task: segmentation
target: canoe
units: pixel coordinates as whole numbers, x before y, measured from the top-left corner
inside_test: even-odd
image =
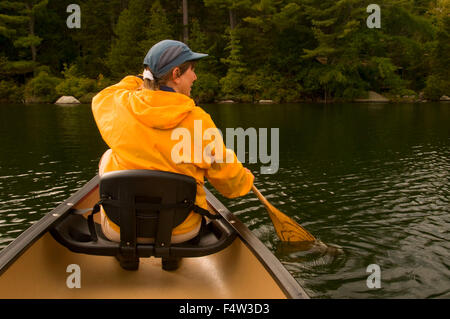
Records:
[[[54,230],[70,218],[73,212],[93,207],[99,201],[99,179],[97,175],[78,191],[24,232],[0,252],[0,298],[54,299],[236,299],[296,299],[309,298],[305,291],[281,263],[254,234],[211,193],[206,189],[209,212],[222,215],[222,220],[236,232],[234,239],[225,249],[205,256],[189,258],[183,258],[179,268],[173,271],[161,270],[161,258],[140,258],[139,270],[135,271],[124,270],[115,257],[92,255],[75,252],[64,246],[54,235]]]

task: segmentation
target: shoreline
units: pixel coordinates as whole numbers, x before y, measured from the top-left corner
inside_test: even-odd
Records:
[[[297,100],[288,102],[279,102],[272,100],[258,100],[251,102],[237,101],[229,99],[227,100],[218,100],[207,102],[202,101],[198,102],[194,100],[197,104],[220,104],[224,105],[235,104],[257,104],[261,105],[282,104],[298,104],[302,103],[313,104],[335,104],[344,103],[367,104],[388,104],[409,103],[413,104],[435,102],[450,102],[450,98],[446,95],[442,96],[439,100],[428,100],[420,96],[402,96],[404,97],[387,95],[387,97],[377,94],[377,96],[372,98],[372,97],[360,99],[344,100],[339,100],[331,99],[327,100],[310,98]],[[67,105],[91,104],[92,99],[77,99],[71,96],[62,96],[54,102],[50,102],[40,101],[40,98],[36,97],[27,99],[20,102],[14,101],[9,101],[5,99],[0,99],[0,103],[25,104],[44,104]],[[65,97],[65,101],[61,100]],[[96,95],[93,94],[92,97]]]
[[[319,101],[303,100],[288,102],[281,102],[259,103],[258,101],[254,102],[231,102],[223,103],[222,101],[206,102],[200,102],[196,104],[213,104],[222,105],[243,104],[268,105],[272,105],[276,104],[280,105],[289,104],[315,104],[319,105],[324,104],[338,104],[342,103],[359,104],[406,104],[437,103],[443,103],[450,102],[450,100],[416,100],[398,99],[400,100],[380,101],[358,101],[352,100],[326,101]],[[73,103],[66,103],[44,102],[37,101],[27,102],[13,102],[5,100],[0,100],[0,104],[22,104],[26,105],[39,104],[44,104],[65,106],[69,106],[84,105],[91,104],[91,101],[87,102]]]

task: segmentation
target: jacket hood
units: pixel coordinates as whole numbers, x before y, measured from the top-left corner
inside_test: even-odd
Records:
[[[130,93],[128,107],[128,109],[136,119],[148,127],[160,129],[172,129],[179,125],[180,122],[184,120],[195,107],[195,102],[190,98],[182,94],[170,92],[141,89]]]
[[[175,127],[188,116],[190,112],[196,108],[195,103],[191,98],[180,93],[161,91],[154,91],[142,88],[143,81],[139,77],[133,76],[127,76],[118,83],[103,90],[94,97],[92,103],[92,110],[98,126],[101,132],[113,131],[113,127],[120,129],[126,127],[132,126],[135,121],[143,125],[148,128],[163,129],[171,129]]]

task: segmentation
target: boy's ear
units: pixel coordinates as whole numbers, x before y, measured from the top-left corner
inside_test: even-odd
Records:
[[[172,76],[173,74],[173,79],[176,79],[180,77],[181,76],[181,72],[179,68],[180,67],[175,67],[177,68],[174,68],[173,72]]]

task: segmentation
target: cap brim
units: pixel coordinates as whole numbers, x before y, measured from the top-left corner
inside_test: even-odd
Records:
[[[207,54],[192,52],[192,53],[188,60],[186,61],[189,61],[198,60],[208,56],[208,54]]]

